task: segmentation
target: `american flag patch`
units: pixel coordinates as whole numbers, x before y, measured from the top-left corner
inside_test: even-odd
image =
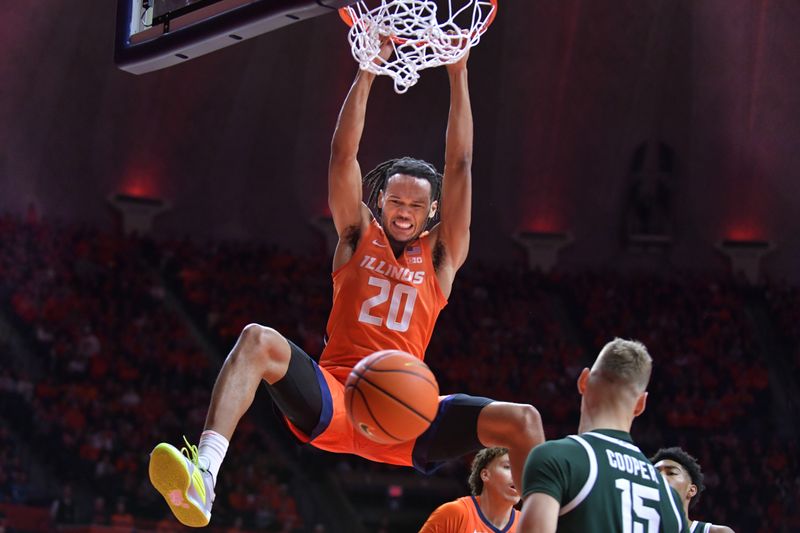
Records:
[[[411,255],[417,255],[421,254],[421,246],[417,245],[413,246],[410,246],[406,248],[406,254]]]

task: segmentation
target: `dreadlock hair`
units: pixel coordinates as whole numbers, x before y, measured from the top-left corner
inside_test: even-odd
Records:
[[[369,190],[366,203],[376,218],[380,218],[381,209],[377,202],[381,190],[385,191],[388,179],[397,174],[403,174],[426,180],[431,184],[431,202],[435,201],[440,203],[443,175],[439,173],[433,165],[422,160],[406,157],[392,159],[380,164],[364,176],[362,182]],[[425,230],[439,222],[439,211],[438,208],[433,218],[428,219]]]
[[[681,465],[688,473],[692,482],[697,488],[697,492],[694,497],[690,500],[689,506],[693,507],[699,499],[700,495],[705,488],[704,483],[704,475],[698,462],[697,459],[679,447],[660,448],[650,460],[654,464],[662,460],[671,460]]]
[[[483,490],[484,484],[481,478],[481,472],[495,459],[508,453],[508,449],[500,447],[491,447],[480,450],[475,456],[471,464],[471,471],[467,481],[473,496],[479,496]]]

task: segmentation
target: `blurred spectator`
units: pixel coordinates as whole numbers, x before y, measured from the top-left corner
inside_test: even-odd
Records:
[[[165,515],[163,519],[159,520],[156,524],[156,529],[155,527],[157,533],[176,533],[180,531],[186,529],[175,518],[173,514],[170,512]]]
[[[5,514],[1,512],[0,513],[0,533],[16,533],[15,529],[9,527],[7,523],[7,518]]]
[[[59,528],[78,524],[76,506],[73,496],[72,486],[68,484],[63,486],[61,495],[52,503],[50,512],[53,523]]]
[[[124,499],[120,499],[116,501],[114,513],[110,516],[110,525],[120,531],[132,531],[134,524],[134,517],[127,509],[126,503]]]
[[[108,525],[110,521],[109,513],[106,504],[106,499],[102,496],[97,496],[94,500],[92,510],[91,524],[98,525]]]

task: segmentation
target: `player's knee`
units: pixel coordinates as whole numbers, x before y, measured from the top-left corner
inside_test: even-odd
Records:
[[[239,339],[239,349],[234,351],[240,358],[261,367],[276,363],[288,363],[291,354],[286,348],[286,342],[282,335],[274,329],[252,323],[244,327]]]
[[[539,443],[543,439],[542,420],[539,412],[534,406],[527,404],[513,404],[509,406],[509,411],[507,420],[506,437],[512,441],[515,446],[532,446]]]
[[[531,405],[500,402],[494,402],[485,408],[484,418],[479,418],[479,435],[484,445],[511,447],[531,447],[543,441],[544,437],[541,417],[537,409]]]
[[[534,441],[543,440],[543,429],[541,416],[538,410],[530,404],[519,404],[516,424],[519,431],[523,434],[525,438]]]

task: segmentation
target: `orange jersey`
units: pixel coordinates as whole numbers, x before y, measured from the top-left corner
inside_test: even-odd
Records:
[[[333,273],[333,305],[327,325],[328,341],[322,353],[319,364],[342,382],[346,381],[350,371],[360,360],[376,351],[386,349],[398,349],[423,359],[438,315],[447,302],[441,290],[434,270],[429,234],[425,233],[407,246],[399,258],[395,257],[387,238],[377,221],[373,220],[361,237],[356,249],[348,262]]]
[[[517,520],[516,511],[512,508],[508,521],[502,529],[493,526],[482,513],[479,506],[479,497],[467,496],[441,505],[433,512],[418,533],[515,533],[517,529]]]

